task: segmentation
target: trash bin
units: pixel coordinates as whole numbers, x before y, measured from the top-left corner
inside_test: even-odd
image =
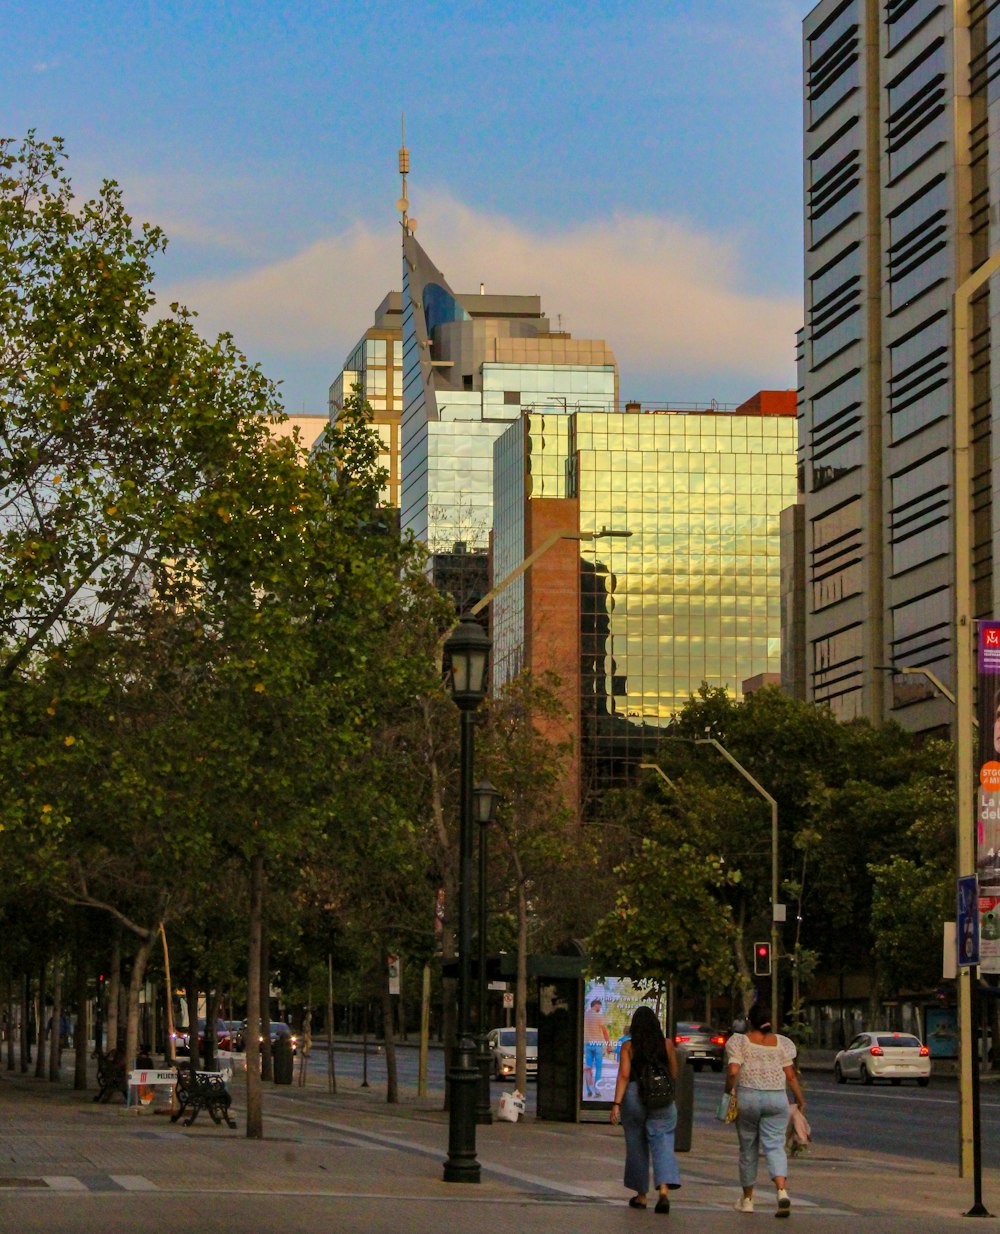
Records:
[[[693,1068],[687,1064],[687,1054],[685,1050],[677,1049],[678,1071],[675,1096],[677,1111],[677,1121],[675,1133],[675,1152],[687,1152],[691,1150],[693,1120],[694,1086]]]
[[[272,1059],[274,1083],[291,1085],[293,1081],[293,1055],[290,1037],[286,1032],[278,1035],[272,1044]]]

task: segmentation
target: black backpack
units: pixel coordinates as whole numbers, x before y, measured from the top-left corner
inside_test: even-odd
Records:
[[[675,1098],[675,1085],[667,1065],[662,1062],[646,1060],[643,1065],[638,1080],[639,1096],[647,1111],[661,1109],[671,1105]]]

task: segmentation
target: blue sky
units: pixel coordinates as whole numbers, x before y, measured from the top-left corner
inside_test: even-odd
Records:
[[[396,155],[403,111],[412,163],[409,195],[422,243],[458,290],[541,293],[546,311],[576,335],[606,337],[619,357],[622,396],[650,401],[739,401],[761,387],[794,386],[794,331],[801,322],[801,178],[800,27],[811,0],[646,0],[536,4],[453,2],[282,3],[79,0],[9,0],[0,11],[0,43],[7,51],[0,87],[4,135],[19,137],[29,128],[65,137],[77,190],[89,194],[105,176],[120,181],[134,216],[162,224],[172,241],[157,274],[163,301],[179,298],[199,311],[206,334],[228,329],[284,388],[289,411],[323,412],[327,387],[385,291],[400,285]]]

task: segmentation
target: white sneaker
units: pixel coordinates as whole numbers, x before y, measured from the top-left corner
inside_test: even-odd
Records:
[[[736,1202],[734,1206],[736,1211],[743,1213],[753,1214],[754,1210],[753,1198],[742,1195]]]
[[[791,1201],[786,1189],[780,1189],[777,1193],[777,1208],[776,1217],[787,1217],[790,1215]]]

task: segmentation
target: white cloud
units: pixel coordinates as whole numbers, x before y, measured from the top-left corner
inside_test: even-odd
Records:
[[[539,294],[548,317],[578,337],[604,337],[615,350],[627,395],[630,374],[654,375],[665,395],[702,377],[708,398],[721,371],[745,380],[748,394],[760,387],[793,383],[794,333],[802,320],[799,294],[764,295],[748,287],[737,240],[661,216],[621,213],[610,219],[572,223],[540,233],[509,219],[477,211],[444,194],[421,194],[419,237],[456,292],[474,291],[484,281],[489,292]],[[230,330],[251,354],[287,355],[289,369],[298,362],[334,355],[338,363],[368,325],[385,292],[402,284],[396,224],[388,217],[376,227],[367,221],[313,244],[292,257],[228,276],[183,280],[162,291],[161,303],[178,299],[199,311],[204,331]]]

